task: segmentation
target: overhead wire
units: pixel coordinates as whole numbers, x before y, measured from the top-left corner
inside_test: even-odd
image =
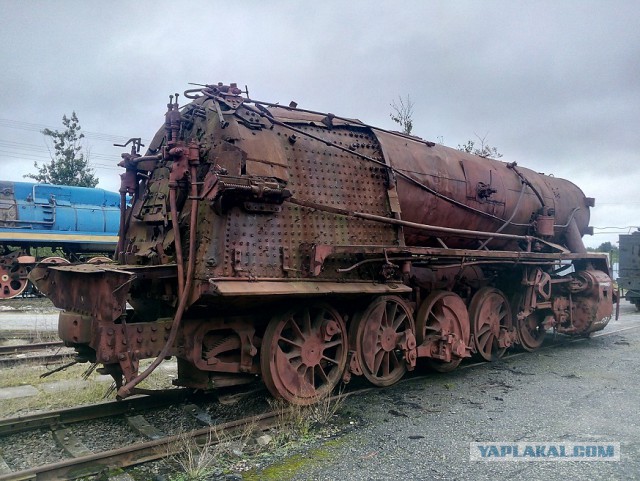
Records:
[[[49,125],[25,122],[9,119],[0,119],[0,128],[3,127],[29,131],[35,131],[40,132],[45,129],[56,130],[60,130],[60,126],[57,127]],[[124,143],[131,137],[126,136],[81,130],[81,132],[85,138],[110,142],[115,142]],[[148,139],[143,139],[143,142],[148,142]]]
[[[46,161],[51,161],[51,149],[45,145],[39,145],[30,143],[18,142],[10,140],[0,139],[0,153],[3,157],[23,160]],[[99,170],[110,170],[117,171],[121,169],[117,165],[120,159],[118,155],[111,155],[100,153],[95,153],[89,151],[87,157],[90,167]],[[60,128],[49,125],[26,122],[9,119],[0,119],[0,128],[9,128],[27,131],[37,132],[41,132],[45,129],[56,130]],[[129,137],[98,132],[80,130],[85,139],[114,143],[125,143]],[[113,161],[112,165],[95,161]],[[142,141],[148,142],[147,138]]]

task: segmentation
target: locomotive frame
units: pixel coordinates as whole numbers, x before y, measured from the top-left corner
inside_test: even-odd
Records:
[[[261,375],[272,394],[294,403],[310,404],[329,393],[340,382],[360,374],[379,387],[392,384],[423,361],[437,371],[450,371],[472,354],[491,361],[516,344],[530,351],[541,346],[546,330],[584,337],[606,325],[612,313],[612,288],[606,255],[586,253],[581,238],[588,230],[588,207],[594,204],[575,185],[510,164],[469,155],[413,137],[374,128],[356,120],[249,99],[234,85],[220,84],[186,92],[194,101],[180,111],[177,100],[169,102],[164,124],[143,156],[139,139],[132,139],[131,153],[123,154],[121,198],[133,196],[132,208],[122,202],[117,266],[51,266],[34,269],[30,278],[63,310],[59,322],[60,337],[77,350],[79,359],[103,364],[102,372],[112,374],[123,398],[167,356],[177,356],[179,385],[204,389],[249,382]],[[139,372],[140,359],[156,358],[144,372]]]

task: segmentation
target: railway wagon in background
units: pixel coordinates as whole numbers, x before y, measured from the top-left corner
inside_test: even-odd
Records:
[[[604,328],[612,314],[612,288],[607,255],[587,253],[581,237],[589,232],[589,209],[595,203],[571,182],[500,161],[478,157],[414,137],[378,129],[357,120],[248,98],[234,85],[217,84],[184,93],[194,101],[180,109],[176,98],[169,101],[164,123],[143,155],[139,139],[132,139],[131,151],[122,155],[121,197],[132,195],[131,208],[122,207],[116,265],[38,266],[29,277],[60,309],[59,332],[65,343],[76,348],[78,359],[103,365],[99,371],[113,375],[121,398],[136,392],[136,386],[168,356],[177,357],[177,385],[205,389],[250,382],[260,375],[273,395],[298,404],[313,403],[353,376],[363,376],[378,387],[393,384],[420,362],[440,371],[449,371],[474,354],[486,360],[498,359],[513,344],[532,351],[541,345],[547,330],[581,337]],[[156,358],[140,373],[139,361],[146,358]]]
[[[102,189],[23,182],[0,181],[0,300],[18,296],[26,290],[29,283],[27,275],[36,263],[65,263],[83,261],[100,262],[109,261],[116,247],[120,212],[120,195]]]
[[[624,298],[633,304],[640,310],[640,230],[629,234],[619,236],[619,254],[618,287],[625,290]]]

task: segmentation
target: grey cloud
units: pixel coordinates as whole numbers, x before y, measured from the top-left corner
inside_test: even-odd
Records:
[[[168,95],[188,88],[188,82],[236,82],[248,86],[252,97],[285,103],[295,99],[302,107],[333,112],[392,129],[388,104],[399,95],[410,95],[415,105],[415,134],[453,146],[480,134],[512,160],[531,168],[571,179],[605,203],[593,211],[594,226],[614,222],[619,226],[640,224],[640,204],[635,204],[635,187],[640,179],[637,144],[640,100],[640,15],[637,1],[474,1],[342,2],[246,1],[233,4],[207,1],[171,2],[3,1],[0,55],[5,74],[0,78],[1,91],[0,118],[56,126],[63,114],[76,110],[84,130],[127,136],[151,137],[160,124]],[[113,156],[113,161],[100,160],[101,187],[118,189],[118,151],[105,142],[93,142],[91,151],[101,156]],[[1,178],[20,180],[35,159],[25,151],[12,151],[26,160],[11,157],[0,147]],[[0,128],[0,139],[42,146],[44,141],[38,132]],[[600,235],[587,242],[595,244],[616,238]]]

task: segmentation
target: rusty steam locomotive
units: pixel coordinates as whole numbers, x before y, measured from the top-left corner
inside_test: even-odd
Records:
[[[604,327],[612,314],[612,285],[606,256],[587,253],[581,239],[588,231],[590,199],[574,184],[509,163],[474,156],[414,137],[378,129],[357,120],[250,99],[235,85],[218,84],[184,92],[193,101],[180,109],[177,96],[169,102],[164,124],[143,156],[139,140],[132,139],[131,153],[123,154],[120,231],[116,265],[55,265],[34,269],[30,278],[62,311],[58,328],[63,341],[77,349],[78,358],[97,363],[117,380],[119,396],[127,396],[166,356],[178,358],[177,385],[205,389],[248,382],[260,375],[272,394],[293,403],[310,404],[331,391],[338,383],[360,374],[377,386],[391,385],[420,362],[442,372],[454,369],[465,358],[475,354],[487,360],[498,358],[513,344],[532,351],[540,346],[547,330],[583,337]],[[139,372],[140,359],[156,358],[144,372]],[[134,198],[129,209],[124,201],[126,194]]]

